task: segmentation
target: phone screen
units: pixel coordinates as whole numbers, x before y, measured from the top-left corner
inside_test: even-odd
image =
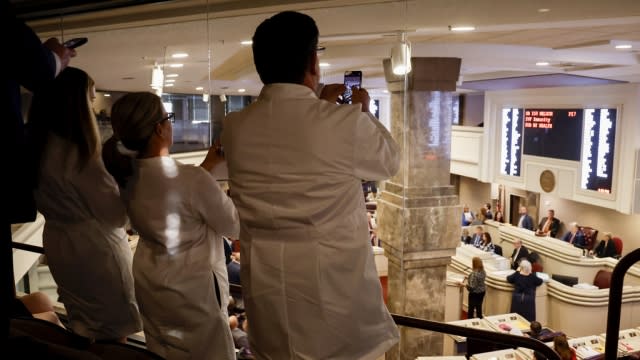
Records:
[[[351,88],[356,85],[357,89],[361,87],[362,77],[362,71],[346,71],[344,77],[344,84],[346,88],[344,93],[342,97],[342,102],[346,104],[347,102],[348,104],[352,103],[352,92]]]

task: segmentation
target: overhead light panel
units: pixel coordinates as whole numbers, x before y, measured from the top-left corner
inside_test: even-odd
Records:
[[[108,93],[104,93],[103,96],[105,97],[109,97],[112,95]]]
[[[165,80],[165,83],[173,83],[177,80],[173,79],[169,79]]]
[[[454,26],[450,25],[449,28],[450,31],[459,32],[467,32],[474,31],[477,29],[473,26],[466,25],[462,25]]]
[[[171,73],[173,74],[168,74],[164,76],[167,78],[174,78],[179,76],[179,74]]]
[[[174,64],[169,64],[169,67],[174,68],[181,68],[185,65],[184,64],[178,63],[172,63]]]
[[[321,62],[320,64],[319,62],[319,66],[322,68],[325,68],[330,67],[330,64],[325,62]]]
[[[172,87],[175,85],[173,83],[169,83],[164,85],[166,87]]]
[[[237,90],[239,93],[243,93],[247,91],[245,90],[247,89],[241,88]]]
[[[252,40],[244,40],[240,42],[242,46],[243,45],[252,45],[253,41],[252,43]]]
[[[543,61],[538,61],[540,62],[536,62],[536,66],[549,66],[550,64],[549,62]]]
[[[619,49],[631,49],[632,47],[632,45],[630,44],[619,44],[614,46],[616,47],[614,48]]]
[[[201,90],[205,89],[201,86],[197,87],[196,86],[195,90],[199,91],[203,91]]]
[[[173,55],[172,53],[172,58],[185,58],[189,56],[187,53],[174,53]]]

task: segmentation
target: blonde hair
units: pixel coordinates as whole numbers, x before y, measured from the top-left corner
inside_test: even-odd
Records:
[[[142,152],[147,148],[150,139],[157,125],[162,119],[164,115],[164,108],[161,99],[156,95],[149,92],[134,92],[126,95],[116,101],[113,105],[111,112],[111,121],[114,132],[125,147],[133,151]]]

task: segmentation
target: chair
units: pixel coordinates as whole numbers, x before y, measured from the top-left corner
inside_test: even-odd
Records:
[[[623,246],[623,244],[621,238],[617,237],[613,237],[612,240],[616,249],[616,252],[617,254],[616,258],[620,258],[622,254]]]
[[[600,289],[606,289],[610,288],[612,273],[611,271],[603,270],[599,270],[595,277],[594,282],[593,284],[599,288]]]
[[[503,250],[501,246],[499,245],[494,245],[494,253],[497,255],[503,256]]]

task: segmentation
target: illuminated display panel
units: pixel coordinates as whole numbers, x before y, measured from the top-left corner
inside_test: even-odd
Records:
[[[576,161],[580,161],[581,151],[583,114],[583,109],[524,109],[524,141],[523,148],[524,154],[529,155]]]
[[[584,120],[585,124],[582,141],[583,147],[582,155],[581,178],[581,188],[606,193],[611,193],[612,189],[613,175],[613,165],[615,146],[615,138],[617,109],[601,109],[591,108],[584,110]]]
[[[523,123],[523,109],[513,108],[502,108],[501,147],[500,171],[502,175],[516,176],[520,176],[521,160],[522,135]]]
[[[617,108],[550,109],[502,108],[501,125],[500,175],[520,176],[522,163],[521,155],[523,154],[563,160],[580,161],[580,189],[612,193]]]

